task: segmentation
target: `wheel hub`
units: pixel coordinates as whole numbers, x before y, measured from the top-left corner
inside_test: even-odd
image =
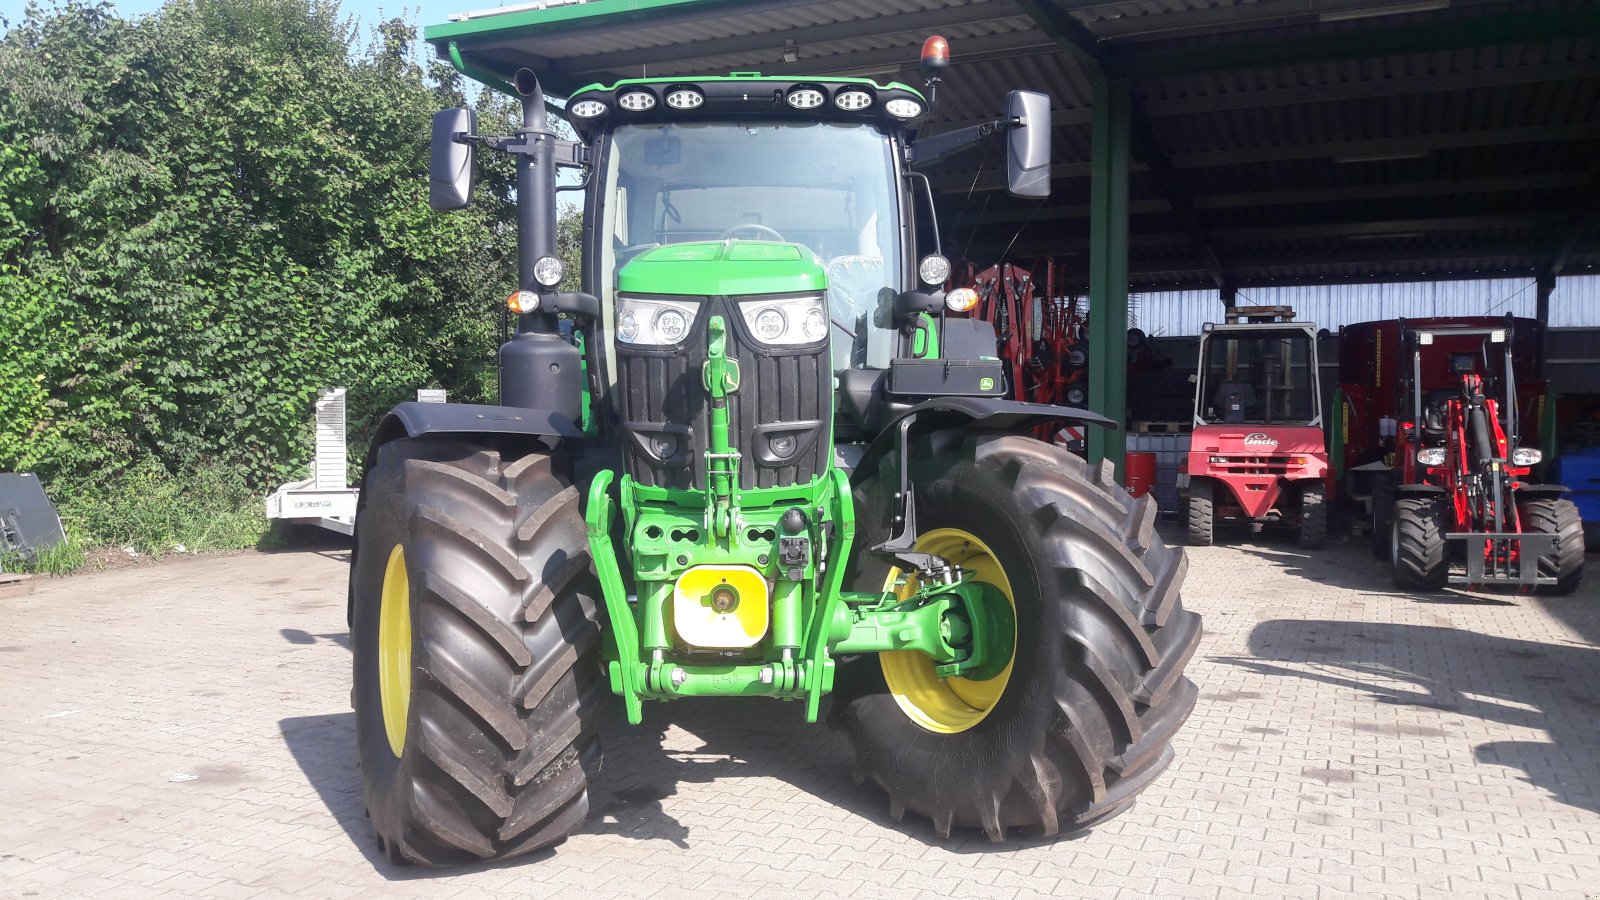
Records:
[[[381,595],[378,635],[378,676],[381,706],[385,730],[390,748],[396,757],[401,757],[405,745],[411,688],[411,660],[412,654],[409,579],[402,545],[396,544],[391,552],[385,569]]]
[[[897,651],[878,655],[887,686],[898,705],[916,724],[932,732],[950,734],[966,731],[981,722],[997,704],[1008,685],[1014,663],[1016,638],[1015,597],[1002,567],[989,547],[967,532],[957,529],[937,529],[919,536],[915,548],[916,552],[933,554],[972,574],[973,580],[993,587],[1011,607],[1012,619],[1009,649],[997,674],[983,680],[960,677],[939,678],[934,661],[926,654],[918,651]],[[889,585],[901,596],[910,597],[919,588],[919,577],[912,573],[899,588],[893,585],[904,573],[898,569],[891,571]]]

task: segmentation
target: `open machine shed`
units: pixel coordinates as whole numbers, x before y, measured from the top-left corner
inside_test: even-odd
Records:
[[[1600,4],[1592,0],[734,0],[594,0],[541,3],[495,14],[491,32],[475,17],[427,29],[427,39],[463,71],[492,82],[528,64],[554,94],[626,77],[759,71],[766,74],[862,75],[920,85],[917,54],[924,37],[942,33],[951,43],[953,64],[939,88],[939,108],[924,133],[936,133],[995,117],[1011,88],[1042,90],[1054,98],[1053,193],[1043,201],[1011,198],[992,154],[959,154],[932,171],[949,254],[986,264],[1006,259],[1057,258],[1092,299],[1090,407],[1120,421],[1125,407],[1125,343],[1121,337],[1129,290],[1217,289],[1226,304],[1239,287],[1520,276],[1537,278],[1538,317],[1546,321],[1556,278],[1600,265]],[[1090,455],[1122,461],[1122,436],[1093,430]]]

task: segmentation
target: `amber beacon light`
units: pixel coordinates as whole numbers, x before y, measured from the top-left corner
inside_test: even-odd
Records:
[[[944,37],[936,35],[926,39],[921,49],[920,65],[926,75],[936,77],[950,64],[950,56],[949,43]]]

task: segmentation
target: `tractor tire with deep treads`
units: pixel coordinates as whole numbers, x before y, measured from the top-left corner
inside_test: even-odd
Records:
[[[1323,483],[1315,481],[1301,483],[1299,494],[1300,512],[1299,527],[1297,537],[1298,546],[1304,549],[1321,549],[1326,542],[1328,513],[1325,498],[1325,487]]]
[[[1383,560],[1389,558],[1391,547],[1391,531],[1396,499],[1396,486],[1390,478],[1384,476],[1374,484],[1371,500],[1370,535],[1371,549],[1374,559]]]
[[[1523,501],[1519,506],[1519,515],[1525,532],[1557,535],[1557,550],[1552,554],[1541,555],[1538,562],[1539,576],[1557,578],[1556,584],[1539,586],[1536,590],[1540,594],[1567,595],[1575,591],[1581,583],[1584,565],[1585,543],[1581,515],[1576,505],[1570,499],[1551,497]]]
[[[1185,504],[1185,511],[1188,543],[1193,546],[1212,546],[1215,538],[1215,517],[1214,484],[1210,480],[1202,478],[1191,481]]]
[[[1447,582],[1449,565],[1447,557],[1443,506],[1440,500],[1408,497],[1399,499],[1394,504],[1390,532],[1390,554],[1394,585],[1407,590],[1438,591]]]
[[[919,535],[970,535],[1002,570],[1015,608],[1017,644],[1002,690],[974,723],[946,729],[929,728],[912,717],[906,695],[890,690],[885,660],[869,654],[842,667],[831,720],[847,734],[855,751],[857,777],[881,785],[897,818],[909,810],[928,817],[942,837],[957,827],[980,827],[996,842],[1012,828],[1048,835],[1089,825],[1127,808],[1173,758],[1169,742],[1193,709],[1198,690],[1182,673],[1201,637],[1200,619],[1183,608],[1179,595],[1187,564],[1182,548],[1167,547],[1155,531],[1157,509],[1152,497],[1133,499],[1113,480],[1109,463],[1096,468],[1055,447],[1028,438],[1001,436],[962,440],[958,435],[946,447],[915,458],[913,478]],[[856,590],[882,590],[892,570],[870,547],[887,536],[885,486],[894,484],[891,466],[857,488],[860,527],[847,581]]]
[[[540,451],[508,461],[492,450],[452,439],[401,439],[382,446],[362,485],[350,584],[357,743],[366,807],[383,852],[393,861],[447,866],[522,854],[560,841],[588,816],[588,781],[600,768],[597,716],[608,698],[599,668],[598,585],[593,573],[577,492],[562,460]],[[389,627],[403,618],[403,632]]]

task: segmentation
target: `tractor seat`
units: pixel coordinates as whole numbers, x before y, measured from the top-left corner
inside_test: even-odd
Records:
[[[1429,391],[1425,396],[1423,406],[1423,431],[1429,437],[1439,439],[1445,438],[1448,401],[1459,397],[1459,391],[1454,389]]]

